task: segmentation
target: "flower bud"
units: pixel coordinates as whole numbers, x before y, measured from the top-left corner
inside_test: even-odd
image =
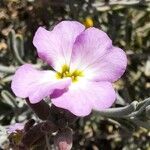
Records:
[[[72,143],[73,139],[72,134],[72,130],[69,128],[65,128],[67,129],[60,130],[57,134],[54,139],[54,143],[56,150],[70,150],[72,147]]]

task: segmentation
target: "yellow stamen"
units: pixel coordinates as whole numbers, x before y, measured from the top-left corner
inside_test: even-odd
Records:
[[[84,23],[84,24],[86,27],[87,28],[92,27],[94,23],[92,18],[90,17],[86,17]]]
[[[62,78],[70,77],[74,83],[75,82],[79,80],[78,79],[79,77],[83,77],[84,75],[83,76],[83,71],[77,70],[73,70],[75,71],[70,72],[70,70],[69,66],[65,65],[63,65],[61,71],[56,73],[56,77],[59,79],[64,79]]]

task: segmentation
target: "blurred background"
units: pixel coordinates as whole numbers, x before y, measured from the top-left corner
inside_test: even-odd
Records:
[[[25,62],[34,64],[38,67],[46,68],[47,67],[42,61],[38,59],[35,47],[33,46],[32,41],[35,32],[39,26],[43,26],[48,29],[52,28],[57,23],[62,20],[76,20],[82,23],[87,27],[94,26],[108,33],[112,40],[114,45],[121,47],[122,49],[126,51],[128,58],[128,66],[126,72],[122,78],[114,84],[118,94],[117,98],[117,102],[114,107],[124,106],[130,103],[134,100],[140,101],[150,97],[150,0],[0,0],[0,147],[4,149],[9,149],[7,140],[7,136],[3,128],[15,122],[22,122],[28,119],[35,117],[32,112],[24,102],[24,101],[14,96],[10,88],[11,79],[17,67],[25,63]],[[123,119],[113,120],[113,118],[105,118],[99,115],[93,114],[94,115],[79,119],[72,127],[74,130],[74,144],[73,149],[76,150],[150,150],[150,131],[145,128],[138,128],[135,124],[128,121],[124,121]]]

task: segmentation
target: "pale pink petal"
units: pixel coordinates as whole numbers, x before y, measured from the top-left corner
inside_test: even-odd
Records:
[[[108,108],[114,103],[116,96],[115,92],[110,82],[96,82],[82,81],[79,83],[74,83],[69,87],[68,91],[64,93],[59,97],[52,97],[52,103],[58,107],[60,107],[68,110],[77,116],[85,116],[90,114],[92,110],[92,109],[101,110]]]
[[[24,128],[24,124],[22,123],[16,123],[12,125],[10,125],[7,129],[7,133],[9,133],[9,134],[17,132],[17,130],[23,130]]]
[[[15,94],[17,96],[23,98],[27,98],[28,96],[31,103],[36,103],[40,101],[47,96],[48,96],[53,93],[54,90],[57,89],[64,89],[68,87],[71,83],[71,79],[69,78],[67,78],[59,80],[56,77],[56,75],[54,71],[42,71],[34,69],[32,65],[28,64],[24,64],[26,65],[21,66],[16,72],[13,78],[11,86],[12,90]]]
[[[125,53],[122,49],[115,47],[113,47],[106,55],[99,59],[95,62],[87,67],[84,71],[85,75],[86,78],[91,79],[97,81],[106,81],[113,82],[115,81],[122,76],[125,71],[127,64],[127,58]]]
[[[103,57],[109,50],[112,46],[112,42],[110,38],[108,37],[106,33],[100,30],[93,27],[91,28],[89,28],[82,32],[77,38],[74,44],[73,51],[72,50],[71,65],[71,69],[79,69],[83,70],[91,64],[92,64],[99,59]]]
[[[59,71],[60,67],[65,64],[69,64],[72,51],[73,43],[75,42],[76,38],[85,28],[83,25],[78,22],[74,21],[63,21],[56,25],[52,31],[48,31],[45,29],[41,27],[39,27],[34,37],[33,42],[34,45],[37,49],[38,54],[41,58],[49,63],[55,70]]]

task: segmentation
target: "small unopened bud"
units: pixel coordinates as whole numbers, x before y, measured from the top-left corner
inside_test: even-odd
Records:
[[[49,115],[51,114],[49,114],[50,112],[50,108],[48,104],[44,101],[43,100],[35,104],[30,103],[29,99],[26,99],[26,101],[27,103],[37,116],[42,120],[47,120]]]
[[[24,131],[26,132],[35,124],[35,120],[33,119],[29,119],[31,120],[27,121],[26,125],[25,123]]]
[[[37,140],[43,136],[44,136],[44,133],[40,130],[41,128],[42,123],[40,123],[36,125],[31,128],[26,132],[22,138],[21,143],[27,147],[29,147],[37,141]]]
[[[72,147],[73,136],[71,135],[73,134],[71,129],[69,128],[65,128],[67,129],[60,130],[55,137],[54,140],[55,149],[58,150],[70,150]]]
[[[49,121],[46,121],[42,124],[41,129],[42,132],[47,132],[52,133],[57,131],[58,129],[58,128],[53,122],[48,120]]]

